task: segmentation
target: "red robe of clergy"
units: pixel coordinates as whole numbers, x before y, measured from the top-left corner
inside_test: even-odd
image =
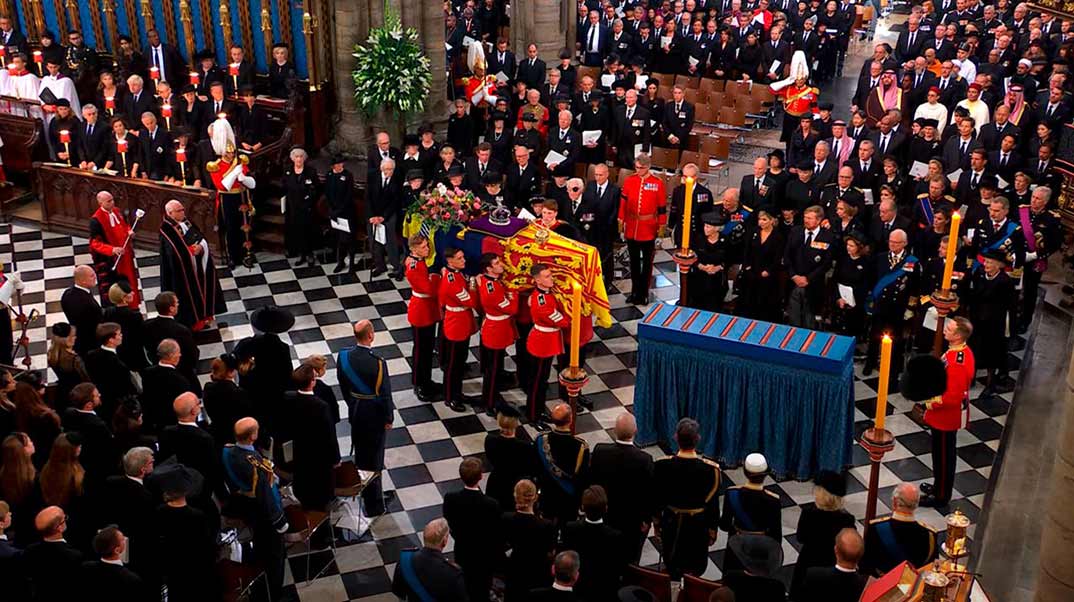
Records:
[[[95,270],[97,274],[101,300],[108,300],[108,289],[121,278],[126,280],[133,292],[133,298],[129,306],[133,309],[140,309],[141,301],[137,270],[134,260],[134,250],[132,245],[128,245],[119,261],[118,266],[113,270],[116,263],[115,248],[122,248],[127,240],[130,228],[119,211],[114,207],[111,214],[99,207],[90,220],[90,248]]]

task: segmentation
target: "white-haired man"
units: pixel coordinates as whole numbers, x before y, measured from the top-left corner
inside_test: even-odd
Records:
[[[200,230],[186,218],[186,209],[180,201],[170,200],[165,205],[165,215],[160,228],[161,243],[160,286],[162,291],[173,291],[178,298],[179,308],[174,319],[195,331],[202,329],[211,323],[215,314],[225,312],[226,306],[216,275],[208,244]]]

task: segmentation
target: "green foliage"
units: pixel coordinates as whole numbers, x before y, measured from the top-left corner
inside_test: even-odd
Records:
[[[382,110],[393,113],[400,118],[423,111],[431,86],[430,60],[422,53],[417,31],[413,28],[403,29],[399,16],[386,9],[384,26],[372,29],[365,44],[356,44],[353,52],[356,62],[352,75],[355,87],[354,95],[357,108],[367,116],[373,116]]]

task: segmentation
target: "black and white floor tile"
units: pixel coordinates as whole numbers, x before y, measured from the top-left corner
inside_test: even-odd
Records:
[[[462,486],[456,471],[461,458],[483,455],[483,439],[497,424],[484,414],[456,413],[440,403],[426,404],[416,399],[409,382],[411,336],[405,313],[410,287],[382,276],[370,283],[368,270],[354,275],[332,275],[331,266],[293,267],[286,258],[262,253],[254,269],[238,268],[232,273],[220,272],[228,313],[217,317],[219,328],[198,334],[202,359],[200,370],[206,380],[210,360],[252,333],[248,313],[269,303],[289,308],[296,316],[295,326],[285,337],[296,360],[312,354],[330,355],[353,343],[351,324],[362,317],[373,320],[377,333],[374,348],[389,361],[397,413],[388,437],[386,486],[397,493],[386,514],[373,522],[370,534],[357,541],[337,528],[337,550],[318,553],[311,559],[312,573],[324,569],[323,574],[306,585],[306,560],[299,550],[290,558],[287,583],[298,599],[317,602],[393,600],[389,581],[401,550],[419,544],[419,532],[428,521],[441,515],[442,494]],[[588,352],[587,369],[592,377],[584,392],[595,404],[594,411],[578,416],[578,433],[592,445],[609,440],[616,416],[632,406],[637,357],[637,325],[643,311],[624,302],[630,281],[618,281],[610,296],[615,325],[599,330]],[[29,328],[32,367],[46,368],[46,327],[64,319],[58,299],[70,282],[73,266],[90,261],[86,239],[50,233],[26,224],[13,226],[14,256],[26,286],[23,298],[25,312],[35,309],[43,315]],[[1007,394],[973,401],[969,428],[959,432],[954,508],[959,508],[976,523],[1012,397]],[[891,490],[898,481],[923,482],[931,479],[929,434],[908,418],[911,405],[895,393],[890,398],[888,427],[896,436],[895,449],[885,457],[880,474],[880,514],[887,513]],[[791,566],[797,557],[794,533],[801,507],[812,502],[812,483],[787,481],[769,483],[783,501],[785,563]],[[846,505],[860,520],[864,515],[869,467],[866,453],[855,445]],[[856,434],[868,427],[876,399],[877,377],[863,378],[859,363],[854,385]],[[674,301],[677,297],[675,265],[665,251],[658,251],[656,299]],[[145,298],[151,300],[159,290],[159,260],[155,253],[140,251],[136,254]],[[478,396],[481,384],[476,367],[476,336],[464,392]],[[721,534],[713,548],[707,577],[717,578],[727,535]],[[941,513],[923,508],[918,517],[938,529],[944,528]],[[0,237],[0,258],[10,271],[11,248],[7,234]],[[655,565],[659,556],[651,543],[645,545],[642,564]],[[338,426],[341,451],[351,449],[347,423]],[[742,469],[726,470],[725,485],[743,483]],[[517,389],[504,394],[510,402],[524,403],[524,395]],[[1008,356],[1015,371],[1021,363],[1021,350]],[[334,367],[325,378],[329,385],[337,384]],[[665,453],[654,446],[646,450],[659,458]],[[971,395],[976,398],[983,386],[977,384]]]

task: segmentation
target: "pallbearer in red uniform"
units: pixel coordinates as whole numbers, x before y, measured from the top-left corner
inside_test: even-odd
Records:
[[[477,278],[477,289],[481,305],[485,316],[481,326],[481,364],[483,375],[482,400],[488,416],[496,416],[498,378],[503,372],[503,362],[506,348],[516,341],[517,335],[515,320],[518,310],[518,298],[516,294],[508,291],[500,278],[504,271],[504,266],[499,256],[492,253],[484,253],[481,259],[482,274]]]
[[[439,301],[443,311],[443,319],[440,364],[445,379],[444,388],[446,405],[458,413],[465,410],[464,403],[473,403],[477,401],[466,397],[462,394],[462,383],[468,351],[470,337],[477,331],[476,322],[473,310],[477,305],[477,296],[471,291],[469,278],[460,271],[465,268],[465,256],[460,248],[447,247],[443,250],[446,266],[443,270],[439,293]]]
[[[553,293],[554,281],[550,267],[545,264],[536,264],[530,269],[535,285],[529,300],[529,307],[533,325],[526,342],[527,349],[532,357],[532,367],[531,380],[527,386],[527,415],[531,424],[536,428],[543,431],[549,428],[540,421],[551,421],[545,406],[547,383],[553,360],[565,352],[563,329],[570,329],[570,320]]]
[[[956,432],[964,426],[963,408],[968,422],[968,397],[975,375],[975,362],[973,353],[966,343],[974,329],[969,320],[963,317],[956,317],[945,320],[943,334],[949,346],[942,359],[947,374],[945,391],[938,398],[926,402],[927,409],[924,418],[932,430],[932,451],[934,483],[921,485],[921,490],[927,495],[920,500],[919,505],[927,507],[944,506],[951,500],[956,458]]]
[[[444,398],[440,391],[441,385],[431,380],[433,346],[435,339],[436,327],[441,318],[441,314],[438,299],[438,292],[441,275],[429,273],[426,261],[430,251],[428,238],[417,234],[409,238],[410,255],[405,262],[405,276],[412,289],[411,297],[408,303],[407,317],[413,331],[412,383],[418,398],[426,402],[438,401]]]
[[[120,212],[116,209],[113,196],[108,191],[101,191],[96,196],[98,208],[90,219],[90,249],[101,295],[102,301],[107,303],[109,288],[120,279],[125,280],[132,290],[132,299],[129,306],[137,311],[141,304],[137,268],[134,262],[134,250],[132,245],[128,243],[128,236],[131,230]]]
[[[632,288],[626,302],[644,305],[648,303],[648,293],[652,274],[655,239],[659,233],[665,229],[667,221],[666,204],[667,197],[663,181],[650,173],[651,158],[643,153],[634,158],[635,172],[626,179],[622,188],[618,219],[626,240],[629,253]]]

